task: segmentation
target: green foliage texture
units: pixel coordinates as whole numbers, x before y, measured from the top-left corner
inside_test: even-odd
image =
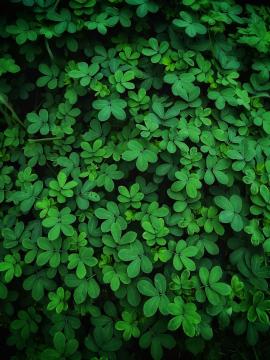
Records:
[[[11,359],[49,360],[202,359],[270,359],[270,288],[270,6],[233,0],[7,0],[1,2],[0,25],[0,303],[1,353]]]

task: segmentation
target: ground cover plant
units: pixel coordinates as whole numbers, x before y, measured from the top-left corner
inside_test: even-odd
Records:
[[[10,0],[1,3],[0,27],[0,305],[1,353],[9,359],[53,360],[57,359],[90,360],[142,359],[261,359],[269,357],[270,266],[270,6],[233,0],[100,0]]]

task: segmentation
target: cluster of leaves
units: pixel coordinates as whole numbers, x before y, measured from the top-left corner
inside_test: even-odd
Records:
[[[270,248],[270,6],[241,5],[235,0],[103,0],[8,0],[0,14],[0,238],[0,324],[5,333],[2,338],[10,348],[10,359],[74,359],[105,360],[151,358],[158,360],[164,358],[235,359],[260,358],[270,356],[268,341],[270,326],[269,256]]]

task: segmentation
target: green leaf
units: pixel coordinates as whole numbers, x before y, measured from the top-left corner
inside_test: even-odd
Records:
[[[144,314],[146,317],[150,317],[154,316],[154,315],[157,311],[159,306],[160,300],[159,296],[155,296],[150,299],[147,300],[144,304],[143,308]]]
[[[157,295],[158,295],[158,290],[147,280],[140,280],[137,285],[138,289],[142,295],[149,296],[153,297]]]

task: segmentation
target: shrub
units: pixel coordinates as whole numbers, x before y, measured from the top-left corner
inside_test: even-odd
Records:
[[[173,0],[169,1],[153,0],[9,0],[1,12],[0,99],[1,125],[0,144],[0,281],[2,348],[10,359],[118,359],[161,358],[234,359],[262,358],[270,355],[269,337],[270,178],[270,6],[240,4],[233,0]]]

